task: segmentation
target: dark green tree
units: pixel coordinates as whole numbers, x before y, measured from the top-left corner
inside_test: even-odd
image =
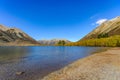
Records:
[[[105,38],[109,37],[108,34],[109,33],[105,33],[103,34],[104,33],[100,34],[99,33],[98,38]]]
[[[117,42],[116,46],[119,47],[120,47],[120,41],[118,39]]]
[[[64,40],[60,40],[57,44],[59,46],[64,46],[66,44]]]

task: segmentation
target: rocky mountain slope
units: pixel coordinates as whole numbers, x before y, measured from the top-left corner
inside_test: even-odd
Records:
[[[38,45],[40,44],[28,35],[22,31],[16,28],[9,28],[2,25],[0,25],[0,45]]]
[[[82,40],[89,39],[96,38],[99,36],[97,35],[103,34],[107,34],[108,36],[119,35],[120,35],[120,17],[116,17],[116,18],[110,20],[103,23],[94,30],[84,37]]]
[[[38,43],[39,41],[41,45],[54,45],[58,43],[60,41],[65,41],[65,43],[69,43],[71,41],[64,39],[53,39],[51,40],[39,40]]]

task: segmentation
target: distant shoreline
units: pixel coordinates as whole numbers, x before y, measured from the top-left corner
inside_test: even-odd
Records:
[[[108,51],[101,52],[98,54],[94,54],[90,56],[79,60],[74,62],[75,63],[73,63],[58,71],[52,73],[42,79],[43,80],[115,80],[120,79],[120,62],[119,64],[120,60],[120,48],[115,47],[117,48],[113,48],[106,50]]]

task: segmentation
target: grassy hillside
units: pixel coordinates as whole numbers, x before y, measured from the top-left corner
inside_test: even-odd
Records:
[[[98,27],[88,34],[83,38],[77,42],[66,44],[66,46],[98,46],[113,47],[120,47],[120,17],[115,17],[117,18],[114,18],[105,22],[98,26]]]
[[[113,36],[104,38],[90,39],[86,40],[82,40],[77,42],[66,44],[66,46],[98,46],[111,47],[120,47],[120,35],[117,35]]]
[[[84,40],[96,38],[99,36],[97,35],[103,34],[107,34],[109,36],[120,35],[120,17],[115,17],[117,18],[114,18],[103,23],[97,27],[95,28],[97,29],[95,29],[84,37],[84,38],[81,39]]]

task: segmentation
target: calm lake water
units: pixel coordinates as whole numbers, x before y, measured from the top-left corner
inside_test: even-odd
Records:
[[[99,50],[104,49],[101,47],[60,47],[46,46],[44,47],[0,47],[0,80],[37,80],[50,73],[61,68],[62,68],[67,65],[81,58],[83,58],[87,56],[92,55],[90,54]],[[16,72],[26,72],[23,74],[18,76],[17,74],[16,76]]]

